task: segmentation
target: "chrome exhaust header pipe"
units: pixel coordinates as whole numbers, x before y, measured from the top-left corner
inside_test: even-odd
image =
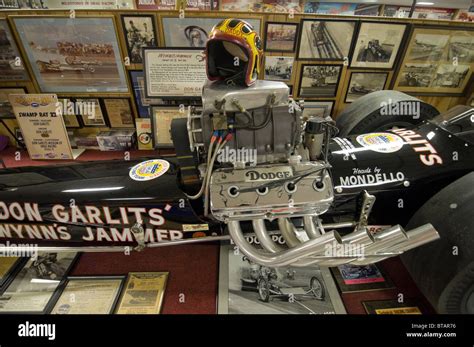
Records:
[[[239,248],[240,251],[252,261],[265,266],[274,267],[278,267],[291,265],[314,254],[324,254],[324,252],[326,245],[336,243],[341,243],[341,236],[335,231],[328,232],[316,239],[301,243],[296,246],[277,253],[267,253],[257,249],[249,243],[243,234],[240,226],[240,222],[236,221],[231,221],[228,223],[229,233],[234,242]],[[313,261],[318,261],[317,259]]]
[[[271,253],[276,253],[280,252],[284,250],[284,248],[278,245],[273,241],[271,236],[269,235],[267,230],[265,226],[265,221],[262,219],[258,219],[252,221],[253,228],[256,236],[263,248],[267,251]]]
[[[354,245],[355,250],[362,250],[364,253],[362,254],[355,254],[351,253],[349,258],[345,257],[335,258],[326,260],[324,259],[317,264],[321,266],[333,267],[353,262],[359,260],[365,256],[365,251],[366,247],[374,243],[374,238],[366,228],[361,228],[361,229],[346,235],[342,237],[342,245]]]
[[[402,241],[394,243],[389,243],[385,249],[383,248],[376,249],[375,253],[381,255],[378,257],[372,257],[353,262],[354,265],[366,265],[372,263],[378,262],[391,257],[404,253],[404,252],[425,244],[439,239],[439,235],[435,228],[431,224],[427,223],[406,233],[399,225],[398,227],[403,233],[405,237]],[[395,238],[391,239],[395,241]]]
[[[289,218],[280,218],[278,222],[282,236],[287,241],[288,249],[276,244],[266,229],[264,219],[252,221],[255,234],[264,250],[258,249],[249,243],[242,231],[239,221],[232,221],[228,223],[230,237],[243,253],[252,261],[269,267],[292,266],[301,267],[316,264],[323,266],[336,266],[349,263],[355,265],[365,265],[377,262],[432,241],[438,239],[439,235],[431,224],[426,224],[407,232],[399,225],[392,226],[373,235],[365,227],[359,228],[355,231],[342,237],[334,230],[316,236],[315,233],[319,231],[311,218],[304,218],[304,224],[309,240],[302,243],[296,236],[296,229]]]
[[[392,248],[396,245],[408,240],[405,232],[400,225],[396,225],[381,231],[373,235],[374,242],[368,245],[365,249],[364,253],[371,256],[370,258],[366,258],[365,256],[358,260],[351,262],[351,264],[356,265],[365,265],[369,263],[377,262],[382,258],[385,258],[385,253],[390,252]],[[381,258],[375,257],[372,257],[380,254]]]

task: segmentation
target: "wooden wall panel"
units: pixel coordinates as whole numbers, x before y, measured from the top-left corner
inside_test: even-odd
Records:
[[[325,15],[272,13],[258,13],[215,11],[210,12],[194,11],[184,11],[185,17],[240,17],[261,19],[261,26],[262,40],[265,40],[265,23],[269,21],[291,23],[300,23],[301,18],[318,19],[334,18],[339,19],[352,19],[368,21],[403,22],[420,25],[441,25],[447,28],[461,26],[474,28],[474,23],[412,19],[408,18],[366,17]],[[124,58],[127,54],[125,38],[121,25],[121,14],[131,15],[136,14],[154,14],[157,31],[159,46],[164,47],[164,36],[161,17],[179,17],[179,11],[134,10],[121,10],[79,10],[75,11],[76,16],[108,16],[113,15],[115,19],[120,49]],[[444,96],[419,96],[419,98],[437,107],[441,112],[459,104],[466,104],[473,96],[474,85],[471,83],[465,96],[460,97]],[[344,101],[352,69],[344,65],[338,88],[336,98],[318,98],[310,100],[335,100],[333,115],[335,118],[347,105]],[[69,17],[70,10],[18,10],[16,11],[0,11],[0,18],[7,18],[12,15],[29,15],[33,16],[48,15],[55,15]],[[299,60],[295,59],[292,77],[288,84],[293,86],[293,94],[297,95],[299,85],[299,76],[302,64],[342,64],[342,62],[327,61],[319,62]],[[141,64],[132,64],[126,67],[126,76],[131,92],[127,94],[113,94],[113,96],[122,96],[129,97],[132,103],[132,107],[136,116],[136,106],[128,70],[139,70],[143,68]],[[28,82],[0,82],[2,87],[25,87],[29,93],[39,92],[32,81]],[[74,130],[76,134],[81,135],[95,134],[107,128],[83,128]],[[266,56],[296,56],[296,53],[265,53]],[[386,88],[389,86],[396,70],[395,68],[389,72]],[[6,124],[12,129],[17,127],[16,120],[6,120]],[[89,94],[74,94],[74,97],[89,97],[94,96]],[[7,131],[0,124],[0,134],[8,135]],[[263,68],[259,78],[263,78]],[[376,71],[359,69],[356,71]],[[57,94],[60,97],[68,95]],[[107,96],[111,94],[103,94]]]

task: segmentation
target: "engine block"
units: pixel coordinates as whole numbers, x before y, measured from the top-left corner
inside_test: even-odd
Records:
[[[192,149],[203,149],[206,153],[209,148],[209,142],[215,129],[227,131],[231,128],[234,135],[232,140],[225,146],[233,151],[237,151],[243,148],[248,149],[256,149],[258,163],[267,162],[288,158],[296,146],[300,143],[303,129],[302,118],[302,111],[299,104],[289,98],[289,89],[287,85],[281,82],[258,80],[254,86],[244,89],[240,87],[230,86],[220,83],[208,84],[204,86],[202,97],[203,102],[202,113],[189,118],[188,128],[190,132],[190,140]],[[237,127],[237,123],[246,119],[245,112],[251,121],[249,125],[259,129],[247,127],[243,128]],[[271,114],[269,115],[269,106],[271,106]],[[263,123],[265,126],[257,127]]]

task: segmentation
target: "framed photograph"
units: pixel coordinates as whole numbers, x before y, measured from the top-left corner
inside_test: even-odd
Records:
[[[18,2],[20,9],[35,9],[33,10],[42,9],[46,9],[49,7],[44,3],[47,1],[37,0],[18,0]]]
[[[0,54],[1,58],[0,71],[0,81],[25,81],[29,79],[27,72],[23,65],[21,56],[6,19],[0,19]]]
[[[115,312],[117,314],[160,314],[169,272],[130,272],[128,276],[126,283]]]
[[[171,99],[200,98],[202,88],[207,78],[204,52],[198,48],[179,48],[174,49],[164,48],[144,48],[144,55],[145,87],[145,96],[148,98],[166,98]]]
[[[362,302],[362,303],[368,315],[369,314],[422,314],[422,312],[417,301],[413,299],[406,299],[402,304],[396,300],[384,300],[366,301]]]
[[[155,25],[155,15],[144,15],[121,15],[122,27],[124,34],[130,63],[137,64],[143,64],[142,47],[157,47],[158,38]]]
[[[19,4],[17,0],[0,0],[0,9],[16,9],[20,8]]]
[[[350,103],[356,100],[360,97],[366,94],[384,89],[388,78],[388,72],[351,72],[350,79],[347,89],[344,103]]]
[[[267,0],[263,1],[257,0],[221,0],[220,11],[229,11],[254,12],[277,13],[287,13],[291,12],[296,13],[302,13],[303,9],[301,5],[302,1],[298,0],[287,0],[283,1],[277,0]]]
[[[138,114],[140,118],[150,118],[150,105],[158,105],[163,104],[163,100],[156,98],[154,99],[145,97],[145,81],[144,74],[142,70],[130,70],[129,73],[135,99],[135,103],[138,110]]]
[[[295,267],[289,266],[274,268],[270,268],[250,262],[241,254],[236,254],[233,245],[222,245],[220,249],[219,269],[218,314],[346,314],[345,309],[336,285],[328,268],[315,265],[303,267]],[[258,291],[258,279],[266,281],[266,286],[271,289],[267,291]]]
[[[301,67],[298,96],[301,98],[335,97],[336,95],[342,70],[343,66],[341,65],[315,65],[303,64]]]
[[[0,295],[5,289],[13,280],[16,274],[20,271],[21,267],[25,262],[27,258],[17,257],[5,257],[1,256],[0,259]]]
[[[129,98],[104,98],[103,101],[109,124],[111,128],[134,128],[134,118]]]
[[[162,17],[162,22],[164,35],[165,47],[178,47],[203,48],[208,38],[208,35],[212,28],[221,21],[225,19],[224,17],[220,18],[186,17],[187,18],[167,17]],[[260,32],[260,19],[251,19],[241,18],[253,26],[256,31]]]
[[[172,107],[152,107],[152,112],[151,121],[154,149],[165,148],[174,148],[171,136],[171,123],[173,119],[182,118],[186,118],[188,114],[180,112],[180,108],[171,106]]]
[[[49,10],[55,9],[66,10],[64,9],[85,10],[104,10],[127,9],[135,9],[135,0],[124,0],[116,1],[102,0],[88,1],[66,0],[19,0],[24,1],[36,2],[41,4],[45,4],[44,8],[51,9]],[[33,6],[31,8],[35,9],[39,7]]]
[[[293,52],[295,51],[298,34],[299,23],[288,23],[270,22],[266,22],[265,35],[265,48],[264,48],[266,52]]]
[[[79,128],[81,127],[76,110],[75,105],[75,99],[63,98],[58,98],[58,101],[60,105],[62,110],[62,114],[66,128]]]
[[[34,76],[41,92],[60,93],[127,93],[128,89],[123,62],[117,38],[115,23],[113,17],[88,17],[68,18],[41,16],[17,17],[11,16],[12,19]]]
[[[351,51],[354,34],[356,30],[356,21],[348,20],[339,20],[323,19],[325,20],[302,19],[300,26],[300,39],[297,57],[301,60],[327,60],[342,61],[351,58]]]
[[[265,56],[265,68],[264,79],[268,80],[289,81],[291,80],[293,68],[294,58],[285,56]]]
[[[103,277],[68,277],[62,287],[62,290],[50,314],[113,314],[117,302],[124,282],[125,276],[105,276]]]
[[[0,118],[3,119],[16,119],[15,116],[12,106],[9,100],[9,95],[12,94],[26,94],[26,89],[22,87],[2,88],[4,87],[0,88]]]
[[[106,127],[107,123],[101,107],[99,99],[95,98],[91,98],[89,99],[76,99],[76,103],[80,103],[85,106],[81,110],[83,111],[79,114],[83,127]]]
[[[404,92],[422,95],[441,95],[462,96],[468,86],[471,79],[474,67],[474,30],[470,28],[453,28],[449,29],[434,27],[435,28],[415,27],[410,38],[407,49],[391,88]]]
[[[351,68],[393,69],[399,55],[401,45],[404,41],[407,24],[397,23],[363,22],[360,25],[355,45],[354,52],[351,63]]]
[[[329,100],[325,101],[312,101],[304,102],[303,117],[304,121],[308,120],[315,117],[330,117],[332,114],[332,112],[335,102],[334,100]]]
[[[54,302],[56,289],[59,287],[77,258],[77,253],[73,252],[47,253],[41,251],[36,258],[29,259],[24,266],[18,273],[15,278],[0,297],[0,313],[47,313]]]
[[[381,268],[373,264],[362,266],[358,266],[347,264],[345,264],[331,269],[332,273],[342,293],[349,292],[356,292],[383,289],[393,288],[393,283],[381,269]]]

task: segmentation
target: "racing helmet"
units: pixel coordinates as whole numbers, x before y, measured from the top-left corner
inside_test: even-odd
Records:
[[[209,38],[206,44],[206,67],[208,79],[212,81],[223,80],[230,85],[239,85],[250,86],[256,82],[261,68],[263,53],[261,40],[259,35],[250,24],[243,20],[230,18],[223,20],[213,27],[209,35]]]

